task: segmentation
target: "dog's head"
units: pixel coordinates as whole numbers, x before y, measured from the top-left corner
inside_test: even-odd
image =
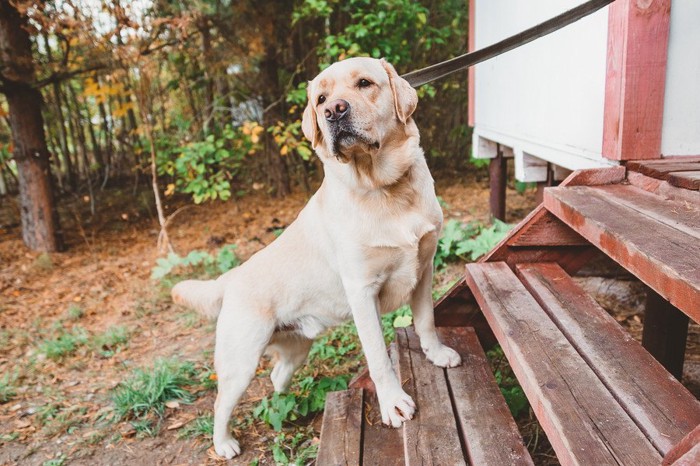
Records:
[[[334,157],[342,162],[348,162],[356,154],[373,154],[380,150],[382,146],[408,123],[417,105],[417,92],[402,78],[397,74],[393,66],[384,60],[368,58],[351,58],[331,65],[310,82],[308,88],[308,104],[303,115],[302,130],[321,158]]]

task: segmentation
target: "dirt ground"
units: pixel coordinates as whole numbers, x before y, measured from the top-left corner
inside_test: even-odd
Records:
[[[158,357],[176,357],[206,369],[212,362],[213,325],[171,304],[166,290],[149,279],[158,254],[155,247],[159,229],[149,192],[143,191],[135,202],[130,188],[100,193],[95,216],[89,214],[89,199],[75,198],[62,200],[62,221],[68,252],[45,255],[28,251],[22,244],[17,205],[12,199],[3,198],[0,213],[0,382],[6,373],[17,376],[17,395],[0,406],[0,464],[86,464],[95,465],[134,464],[216,464],[208,441],[179,438],[184,425],[203,413],[211,413],[215,391],[201,392],[194,403],[166,408],[162,431],[155,437],[140,438],[129,424],[109,422],[113,409],[111,391],[137,368],[150,366]],[[183,208],[168,228],[174,248],[181,256],[195,249],[213,251],[224,244],[237,243],[237,255],[244,259],[274,239],[274,230],[290,224],[309,196],[300,192],[281,200],[257,192],[230,202]],[[60,329],[77,323],[93,336],[117,324],[128,328],[129,342],[113,355],[105,356],[85,348],[58,362],[41,356],[37,348]],[[446,218],[488,221],[488,195],[486,178],[471,174],[465,177],[445,176],[438,178],[437,191],[445,203]],[[261,464],[275,464],[269,451],[271,431],[261,423],[255,423],[237,432],[245,453],[231,464],[248,464],[256,459]],[[523,218],[534,206],[534,193],[519,194],[509,188],[508,197],[509,222]],[[257,377],[234,415],[250,411],[256,402],[273,391],[268,377]],[[636,311],[618,319],[636,333],[640,317]],[[187,204],[187,199],[169,200],[166,206],[168,214]],[[446,283],[460,272],[461,266],[454,266],[440,280]],[[320,416],[311,423],[318,436]],[[54,409],[54,416],[46,416],[47,409]],[[70,310],[81,309],[80,317]],[[260,373],[268,369],[263,362]]]

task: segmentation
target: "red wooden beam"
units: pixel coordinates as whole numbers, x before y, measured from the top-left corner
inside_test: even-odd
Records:
[[[610,6],[609,14],[607,62],[603,138],[603,154],[606,158],[614,160],[649,159],[660,158],[668,38],[669,34],[671,0],[618,0]]]

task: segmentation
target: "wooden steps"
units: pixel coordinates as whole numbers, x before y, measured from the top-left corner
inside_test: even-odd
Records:
[[[503,262],[467,264],[467,282],[503,349],[559,459],[564,464],[659,464],[666,453],[700,422],[700,403],[637,343],[626,334],[612,318],[578,287],[565,271],[555,264],[518,264],[517,269],[521,279]]]
[[[489,364],[473,329],[461,327],[443,327],[438,329],[442,339],[460,353],[464,362],[460,367],[449,369],[438,368],[427,361],[420,347],[418,339],[412,329],[397,329],[397,341],[392,350],[392,359],[396,365],[405,390],[413,397],[419,407],[416,416],[399,430],[382,426],[376,398],[367,391],[359,389],[329,394],[326,403],[317,465],[402,465],[406,464],[445,465],[473,464],[486,465],[526,465],[532,462],[493,376]]]
[[[695,320],[700,320],[700,219],[700,206],[685,202],[673,202],[629,185],[592,186],[581,186],[546,189],[544,196],[544,207],[606,254],[640,279],[673,305]]]

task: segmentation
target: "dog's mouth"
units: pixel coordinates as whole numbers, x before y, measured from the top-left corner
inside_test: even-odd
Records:
[[[379,141],[374,140],[367,136],[351,128],[339,128],[333,138],[333,142],[332,147],[335,157],[342,161],[348,161],[349,157],[353,155],[358,149],[363,152],[369,152],[372,150],[377,150],[381,147]]]

